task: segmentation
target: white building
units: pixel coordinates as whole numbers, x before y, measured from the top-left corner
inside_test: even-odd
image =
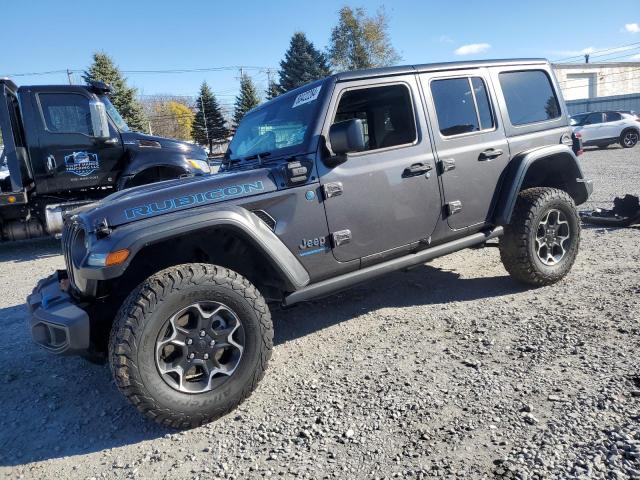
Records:
[[[605,63],[555,64],[553,66],[565,100],[574,100],[640,93],[640,62],[624,62],[614,63]]]

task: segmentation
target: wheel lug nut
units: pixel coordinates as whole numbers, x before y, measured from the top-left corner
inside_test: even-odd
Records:
[[[191,345],[193,342],[194,341],[190,338],[189,337],[186,341],[187,346],[188,345]]]
[[[195,358],[195,353],[191,353],[189,356],[190,360],[191,359]]]
[[[203,357],[206,361],[209,357],[209,354],[207,353],[206,352],[203,356]]]
[[[215,340],[211,340],[210,343],[210,345],[212,348],[215,344]]]
[[[200,333],[200,337],[204,337],[206,334],[205,330],[201,330]]]

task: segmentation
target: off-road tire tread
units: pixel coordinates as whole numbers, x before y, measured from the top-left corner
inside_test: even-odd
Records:
[[[257,289],[246,278],[231,270],[219,266],[207,264],[185,264],[168,268],[149,277],[130,293],[123,303],[116,317],[109,339],[109,360],[115,383],[124,396],[144,415],[165,426],[173,428],[192,428],[208,423],[226,414],[235,408],[247,398],[264,376],[271,355],[273,344],[273,327],[269,310],[264,299]],[[145,322],[167,295],[190,284],[195,285],[211,284],[230,288],[244,297],[252,306],[260,320],[262,341],[259,350],[259,366],[254,373],[252,380],[229,406],[212,414],[192,415],[179,414],[163,408],[149,395],[144,387],[137,379],[141,378],[139,373],[135,354]]]
[[[528,242],[531,230],[538,227],[534,223],[536,213],[546,205],[554,201],[561,201],[569,204],[577,218],[576,206],[571,196],[566,192],[557,188],[543,187],[534,187],[520,192],[514,210],[510,224],[505,227],[505,233],[500,241],[500,254],[503,265],[510,275],[520,281],[535,286],[544,286],[559,282],[571,268],[579,249],[580,237],[580,220],[576,222],[578,231],[571,233],[577,236],[574,252],[569,253],[574,257],[565,263],[562,274],[551,275],[536,268]]]

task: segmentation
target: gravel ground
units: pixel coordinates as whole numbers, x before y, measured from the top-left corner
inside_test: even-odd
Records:
[[[55,241],[0,246],[0,321],[5,333],[0,339],[0,478],[259,478],[273,476],[307,478],[610,478],[640,478],[640,275],[640,229],[584,228],[581,253],[571,274],[557,286],[531,290],[512,282],[501,265],[496,248],[460,252],[406,273],[396,273],[347,292],[274,314],[276,341],[270,370],[254,395],[232,414],[212,424],[183,433],[163,429],[141,418],[116,390],[107,367],[89,364],[78,358],[58,358],[33,346],[27,334],[23,301],[37,279],[64,265]],[[640,147],[633,150],[588,151],[583,157],[584,171],[597,182],[593,200],[582,209],[608,205],[615,194],[640,193]]]

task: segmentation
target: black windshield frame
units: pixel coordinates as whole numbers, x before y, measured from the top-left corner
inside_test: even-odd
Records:
[[[304,86],[280,96],[250,111],[239,124],[235,134],[225,154],[225,160],[236,162],[256,158],[256,154],[263,154],[268,153],[269,159],[305,154],[312,150],[312,143],[317,135],[318,125],[321,120],[319,114],[331,89],[325,79]],[[307,121],[307,126],[300,142],[279,148],[258,148],[243,152],[236,153],[238,143],[242,141],[243,127],[249,125],[257,119],[266,116],[271,121],[282,117],[275,114],[277,112],[294,108],[303,109],[304,115]],[[315,88],[320,88],[317,97],[313,100],[294,107],[295,102],[306,95]]]

